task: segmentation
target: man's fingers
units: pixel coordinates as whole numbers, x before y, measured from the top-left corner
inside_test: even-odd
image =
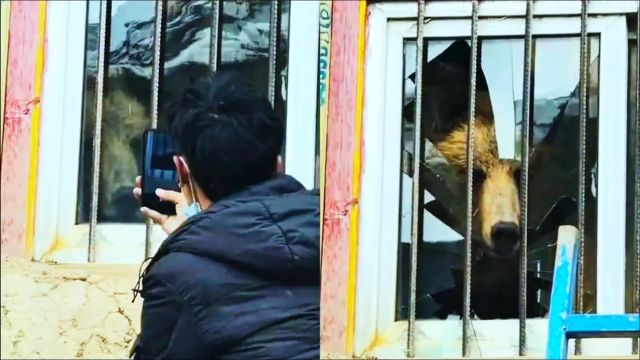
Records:
[[[138,200],[140,200],[142,192],[141,185],[141,176],[138,176],[135,178],[133,192],[134,197]]]
[[[185,199],[182,193],[168,190],[160,189],[156,189],[155,194],[162,200],[171,202],[175,204],[177,204],[181,203],[185,201]]]
[[[146,207],[141,207],[140,210],[143,215],[158,224],[162,224],[166,219],[169,216],[160,213],[154,210],[150,209]]]
[[[134,197],[139,200],[141,198],[142,190],[140,187],[135,187],[133,190]]]

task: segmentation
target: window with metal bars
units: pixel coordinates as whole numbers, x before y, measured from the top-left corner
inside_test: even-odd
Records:
[[[130,195],[130,179],[140,172],[142,132],[153,125],[165,130],[169,124],[162,111],[168,100],[180,93],[195,80],[216,68],[235,70],[265,95],[271,97],[279,114],[285,116],[286,101],[282,90],[286,85],[286,73],[289,2],[213,1],[114,1],[102,4],[98,1],[88,1],[84,110],[77,222],[90,222],[91,212],[91,197],[96,116],[96,94],[99,63],[100,11],[107,11],[106,43],[108,54],[105,58],[105,77],[102,81],[103,113],[99,119],[102,123],[100,149],[97,215],[97,222],[142,222],[136,201]],[[271,37],[271,16],[276,16],[277,37]],[[154,42],[156,33],[159,40]]]
[[[78,222],[89,222],[89,261],[95,261],[96,226],[98,222],[141,222],[136,200],[130,194],[130,179],[140,172],[141,136],[146,128],[168,128],[168,121],[162,114],[168,100],[182,91],[204,74],[221,69],[230,69],[242,74],[258,89],[262,89],[278,112],[284,117],[285,101],[278,87],[282,85],[280,73],[286,77],[286,71],[282,66],[286,46],[279,46],[288,36],[282,36],[281,29],[287,29],[288,1],[282,8],[280,2],[222,1],[88,1],[87,32],[98,30],[98,48],[87,47],[87,60],[85,70],[85,115],[83,119],[83,145],[79,178]],[[147,224],[145,248],[145,256],[151,254],[151,224]]]
[[[138,206],[131,193],[133,179],[140,173],[143,130],[151,128],[167,129],[168,121],[163,114],[168,101],[205,73],[219,69],[234,70],[269,98],[286,123],[285,141],[282,151],[286,171],[309,189],[315,184],[318,135],[316,129],[318,65],[319,2],[262,1],[172,0],[89,1],[80,2],[53,2],[48,5],[48,22],[47,35],[49,49],[46,62],[59,71],[45,73],[43,97],[49,99],[65,97],[43,109],[43,119],[59,125],[43,133],[40,150],[39,180],[34,257],[45,261],[68,262],[138,263],[153,253],[165,236],[157,226],[146,225],[138,213]]]
[[[490,357],[542,354],[542,339],[553,271],[558,225],[572,225],[580,229],[582,274],[579,289],[578,311],[604,313],[633,312],[639,301],[632,298],[637,289],[638,212],[633,207],[638,194],[636,94],[638,2],[610,2],[608,9],[595,2],[554,2],[457,2],[422,1],[400,4],[380,3],[370,6],[369,34],[387,38],[379,44],[369,41],[367,65],[371,75],[366,78],[368,97],[375,93],[384,104],[365,104],[365,134],[374,134],[366,140],[362,203],[376,204],[379,209],[361,209],[361,246],[378,246],[377,250],[359,250],[360,255],[378,256],[378,269],[371,269],[371,259],[359,259],[358,273],[364,272],[371,281],[359,277],[356,314],[356,350],[375,356],[443,357],[456,356]],[[585,340],[589,354],[631,353],[630,341],[599,347],[598,341]],[[387,190],[374,200],[368,182]],[[372,310],[377,314],[375,325],[367,325]],[[367,343],[367,334],[375,333],[376,343]],[[375,75],[385,71],[385,79],[374,79]],[[376,302],[369,300],[371,291],[377,294]]]
[[[520,239],[519,235],[522,167],[522,90],[524,44],[522,39],[479,39],[479,59],[477,101],[477,148],[472,181],[474,187],[472,265],[474,282],[472,311],[481,318],[518,318],[518,310],[517,253]],[[423,127],[427,129],[426,140],[429,150],[424,157],[424,187],[429,195],[425,202],[422,243],[418,250],[418,302],[416,308],[418,318],[442,318],[459,313],[462,278],[465,225],[465,165],[455,165],[466,157],[465,148],[450,149],[450,144],[465,121],[468,110],[468,86],[470,45],[464,40],[425,40],[424,47]],[[544,316],[547,308],[555,253],[556,232],[559,224],[577,225],[576,206],[578,174],[578,120],[579,37],[549,37],[534,39],[535,57],[532,62],[537,82],[532,84],[534,109],[530,124],[532,137],[528,191],[542,195],[528,199],[529,279],[529,317]],[[598,75],[598,39],[592,37],[590,67],[590,130],[587,135],[588,179],[589,193],[586,210],[589,226],[587,230],[589,263],[594,263],[596,228],[596,182]],[[411,167],[403,169],[401,227],[400,274],[407,274],[411,226]],[[402,163],[413,165],[415,95],[408,91],[405,95],[403,154],[410,159]],[[399,318],[406,318],[408,309],[406,276],[399,276]],[[405,64],[415,64],[415,43],[406,43]],[[589,310],[593,311],[595,295],[592,285],[587,293]],[[413,88],[414,69],[409,68],[407,89]],[[566,61],[556,63],[552,54],[562,54]],[[595,280],[595,267],[589,267],[589,279]],[[442,279],[428,274],[442,274]]]

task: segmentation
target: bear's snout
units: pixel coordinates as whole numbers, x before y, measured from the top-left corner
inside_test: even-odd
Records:
[[[519,229],[518,225],[512,222],[499,222],[491,227],[491,236],[495,254],[501,257],[508,257],[514,255],[518,248],[519,244]]]

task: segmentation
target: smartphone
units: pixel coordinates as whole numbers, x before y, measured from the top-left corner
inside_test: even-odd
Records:
[[[166,215],[176,215],[175,206],[172,202],[161,201],[155,193],[156,189],[160,188],[165,190],[180,191],[178,183],[178,177],[173,160],[175,153],[175,148],[169,133],[165,131],[153,130],[148,130],[144,133],[143,146],[143,158],[141,184],[142,189],[141,202],[142,206],[152,209]]]

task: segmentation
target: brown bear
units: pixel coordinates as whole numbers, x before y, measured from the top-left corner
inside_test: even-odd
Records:
[[[527,315],[531,317],[544,316],[546,312],[546,301],[540,298],[540,292],[549,292],[553,266],[554,243],[558,225],[576,225],[577,183],[567,180],[576,177],[578,120],[567,106],[577,100],[577,89],[562,103],[549,131],[538,141],[532,143],[529,172],[529,190],[543,195],[529,197],[529,229],[522,229],[520,222],[520,161],[499,158],[491,99],[485,76],[479,64],[477,74],[473,175],[472,262],[472,311],[481,318],[514,318],[518,316],[519,272],[519,250],[522,231],[528,231],[530,264],[538,260],[544,264],[543,274],[532,269],[528,272]],[[436,199],[423,207],[463,236],[466,230],[466,215],[467,133],[469,110],[469,77],[471,50],[466,40],[457,40],[431,61],[424,60],[422,110],[421,125],[425,134],[427,147],[423,168],[425,189],[432,193]],[[418,263],[418,317],[444,317],[462,312],[463,242],[456,243],[420,243]],[[409,253],[407,244],[402,244],[400,258],[400,272],[399,293],[401,305],[398,317],[406,316]],[[590,120],[587,132],[587,168],[591,169],[596,161],[594,147],[597,142],[597,122]],[[405,121],[414,124],[412,102],[405,109]],[[593,199],[587,199],[587,217],[594,216]],[[588,285],[587,299],[595,296]],[[593,256],[587,248],[587,259]]]

